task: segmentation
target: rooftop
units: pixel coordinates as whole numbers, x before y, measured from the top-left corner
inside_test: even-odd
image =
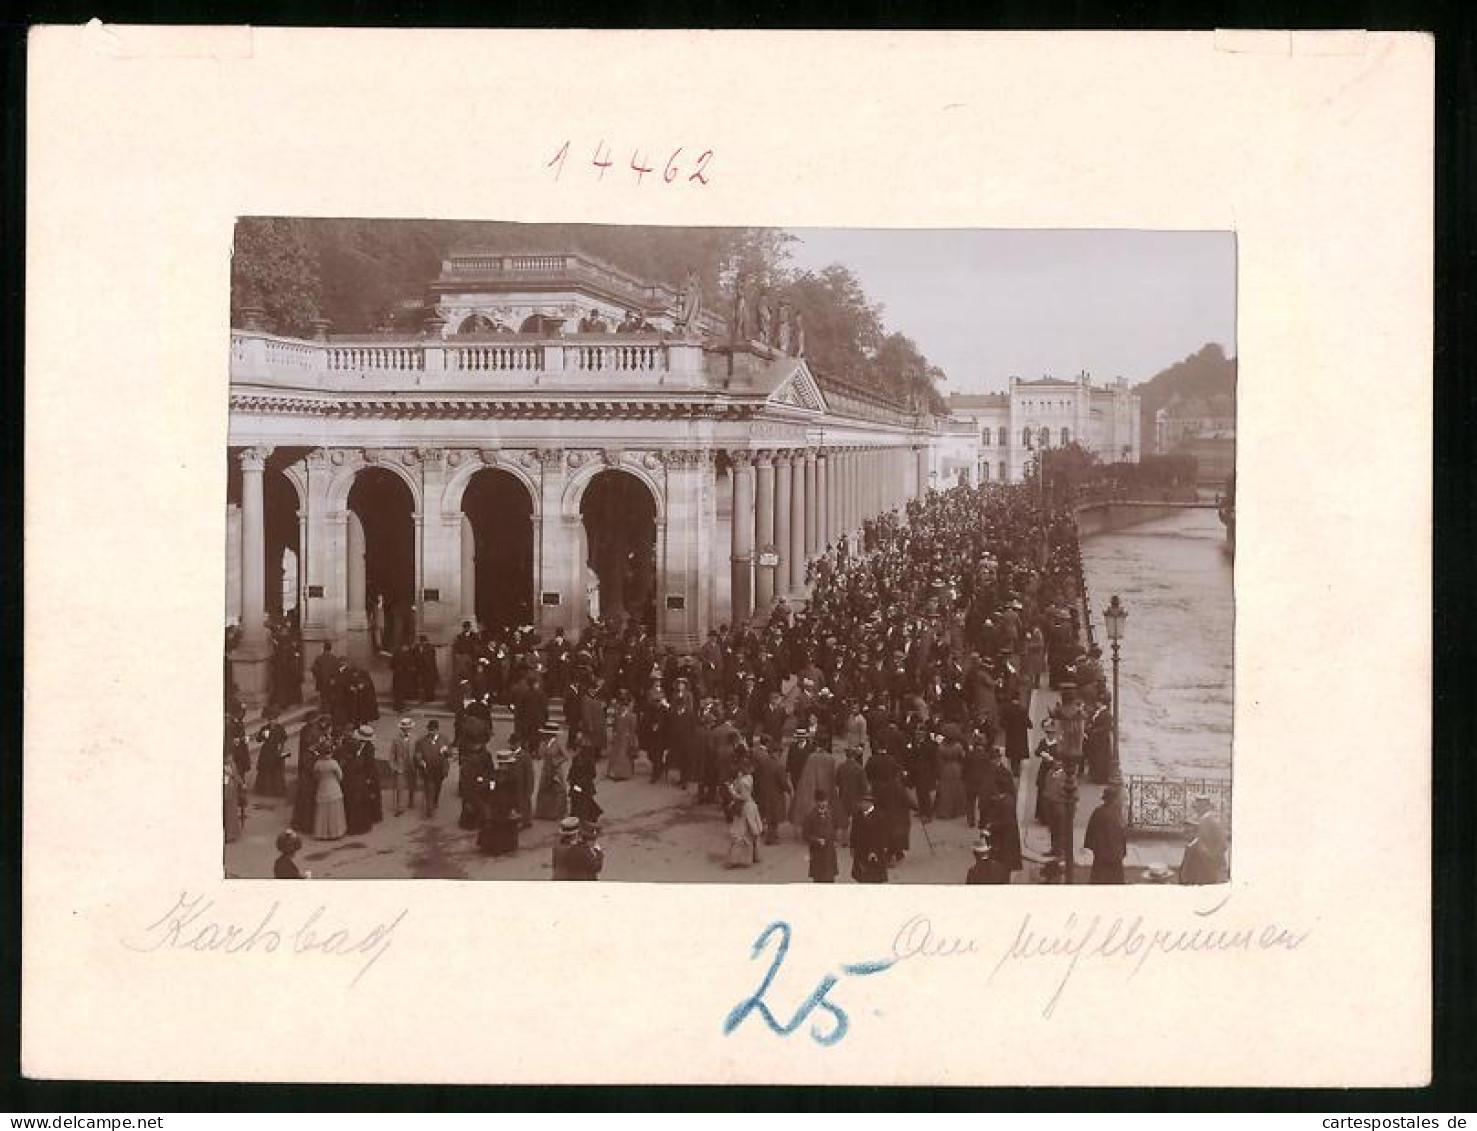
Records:
[[[962,409],[987,408],[1000,408],[1007,407],[1009,403],[1009,395],[1005,393],[991,393],[987,394],[950,394],[946,401],[950,410]]]

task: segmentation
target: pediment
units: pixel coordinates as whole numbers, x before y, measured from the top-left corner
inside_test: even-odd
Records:
[[[797,361],[792,368],[775,386],[766,399],[766,404],[819,413],[826,411],[826,402],[818,383],[804,361]]]

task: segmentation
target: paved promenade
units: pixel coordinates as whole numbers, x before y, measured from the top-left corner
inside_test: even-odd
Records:
[[[782,826],[780,844],[761,847],[760,863],[745,869],[727,869],[728,829],[716,806],[695,804],[695,785],[685,792],[674,784],[650,785],[648,763],[638,758],[636,776],[622,783],[599,779],[596,797],[604,809],[601,839],[606,851],[604,881],[693,882],[808,882],[808,854],[794,827]],[[478,850],[474,833],[458,827],[458,777],[454,759],[437,814],[428,819],[417,809],[395,817],[393,793],[383,793],[385,819],[365,834],[325,843],[306,836],[298,863],[316,878],[411,878],[536,880],[549,878],[556,823],[542,820],[521,834],[519,853],[509,857],[487,857]],[[971,864],[975,833],[962,818],[929,823],[927,829],[915,818],[908,857],[890,873],[893,883],[962,883]],[[251,795],[242,838],[225,846],[225,869],[231,877],[270,877],[275,856],[275,838],[290,822],[291,802]],[[1036,759],[1024,764],[1018,802],[1024,849],[1043,858],[1048,854],[1049,832],[1033,819]],[[1175,838],[1130,842],[1129,873],[1155,862],[1177,865],[1184,844]],[[1090,856],[1080,850],[1083,830],[1102,788],[1083,782],[1076,817],[1079,881],[1086,882]],[[1036,691],[1031,699],[1032,747],[1041,733],[1041,721],[1059,698],[1054,691]],[[401,717],[385,708],[376,727],[376,750],[386,753]],[[409,711],[423,734],[425,719],[436,717],[449,732],[452,716],[445,710],[420,708]],[[495,721],[492,749],[507,745],[512,723],[504,711]],[[851,883],[849,850],[840,848],[838,883]],[[1036,882],[1040,866],[1029,862],[1014,878],[1017,883]],[[288,718],[290,766],[295,765],[297,724]]]

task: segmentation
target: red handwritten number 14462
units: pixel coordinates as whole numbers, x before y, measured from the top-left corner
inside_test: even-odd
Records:
[[[713,157],[713,150],[705,149],[692,161],[683,160],[684,147],[679,147],[673,151],[659,172],[661,182],[669,185],[682,179],[687,183],[709,185],[709,166]],[[603,138],[596,146],[588,166],[597,180],[604,180],[608,171],[617,166],[608,143]],[[645,177],[650,173],[655,181],[658,171],[639,150],[633,150],[629,162],[629,170],[638,185],[644,183]],[[571,144],[567,139],[544,167],[554,169],[554,179],[559,181],[570,154]]]

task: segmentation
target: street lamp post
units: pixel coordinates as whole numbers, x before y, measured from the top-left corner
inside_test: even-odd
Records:
[[[1121,780],[1121,767],[1119,743],[1119,721],[1121,712],[1119,690],[1120,643],[1128,613],[1117,595],[1113,595],[1104,614],[1106,629],[1112,648],[1113,682],[1113,778]]]

